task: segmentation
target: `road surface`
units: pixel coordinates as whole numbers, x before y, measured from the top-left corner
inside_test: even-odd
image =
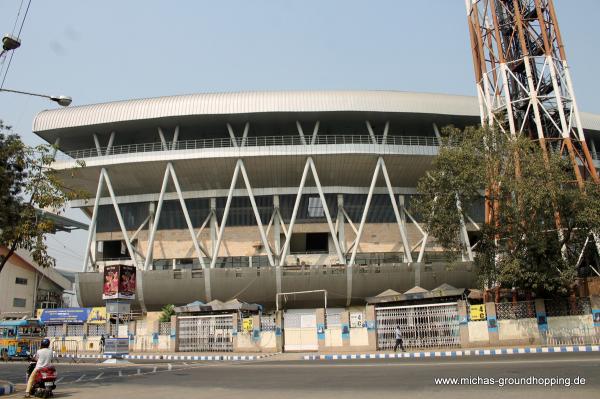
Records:
[[[362,398],[462,398],[504,398],[518,395],[527,399],[575,397],[596,399],[600,390],[600,353],[559,353],[485,357],[469,357],[449,359],[389,359],[330,361],[300,361],[278,360],[277,356],[263,360],[240,362],[200,362],[115,365],[108,366],[97,364],[58,364],[59,380],[55,398],[79,398],[84,399],[130,397],[149,399],[189,397],[218,399],[247,397],[264,399],[329,398],[343,399]],[[0,379],[23,383],[24,363],[0,364]],[[451,385],[459,380],[461,385]],[[528,382],[535,385],[522,385]]]

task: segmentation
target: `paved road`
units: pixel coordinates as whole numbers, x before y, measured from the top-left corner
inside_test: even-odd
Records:
[[[133,396],[149,399],[189,397],[218,399],[223,398],[258,397],[262,399],[281,398],[360,398],[462,398],[504,398],[518,395],[527,399],[575,397],[580,398],[597,398],[600,390],[600,353],[580,353],[576,354],[549,354],[477,358],[385,360],[315,361],[283,361],[275,359],[264,361],[229,363],[203,362],[172,365],[170,371],[167,363],[121,366],[79,365],[59,365],[59,373],[66,378],[59,384],[56,397],[89,399]],[[488,379],[531,377],[543,378],[570,378],[571,386],[549,386],[497,385],[482,385]],[[479,385],[435,385],[435,378],[456,378],[469,377]],[[23,372],[14,365],[0,365],[0,379],[6,379],[16,371]],[[573,385],[575,378],[585,378],[585,385]]]

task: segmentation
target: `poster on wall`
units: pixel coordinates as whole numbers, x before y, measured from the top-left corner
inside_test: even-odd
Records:
[[[243,321],[243,331],[246,332],[251,332],[253,329],[253,320],[250,316],[250,318],[244,318]]]
[[[104,300],[117,299],[128,299],[130,300],[135,298],[136,280],[136,269],[134,266],[118,265],[112,265],[104,267],[103,298]]]
[[[90,312],[87,321],[88,324],[105,324],[107,321],[106,307],[94,307],[90,309]]]

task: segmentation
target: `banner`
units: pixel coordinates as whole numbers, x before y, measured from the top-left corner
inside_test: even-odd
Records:
[[[118,265],[112,265],[110,266],[105,266],[104,271],[103,294],[103,299],[135,299],[136,281],[136,269],[134,266]]]
[[[45,309],[42,313],[40,317],[40,321],[45,324],[61,324],[65,323],[72,324],[81,324],[85,323],[88,319],[91,308],[61,308],[59,309]]]
[[[89,315],[87,321],[88,324],[105,324],[107,320],[107,316],[106,309],[105,307],[94,307],[90,309]]]

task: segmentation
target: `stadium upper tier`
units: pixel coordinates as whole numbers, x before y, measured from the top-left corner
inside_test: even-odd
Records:
[[[33,132],[50,143],[58,142],[61,151],[66,153],[83,150],[74,156],[92,156],[97,147],[91,134],[95,134],[106,143],[110,132],[117,132],[111,147],[116,148],[133,144],[150,144],[158,142],[157,125],[167,130],[180,126],[179,140],[185,142],[210,139],[217,140],[203,145],[225,146],[219,139],[229,140],[226,123],[233,124],[251,122],[248,137],[297,135],[296,121],[320,121],[319,135],[368,135],[364,121],[381,122],[390,121],[389,136],[434,136],[432,122],[441,127],[450,124],[461,126],[477,124],[479,120],[479,107],[475,97],[440,94],[433,94],[387,91],[283,91],[275,92],[208,93],[129,100],[72,107],[40,112],[33,121]],[[585,130],[600,134],[600,115],[582,113],[582,120]],[[312,127],[305,127],[308,137],[312,134]],[[139,151],[147,151],[149,147],[140,146]]]

